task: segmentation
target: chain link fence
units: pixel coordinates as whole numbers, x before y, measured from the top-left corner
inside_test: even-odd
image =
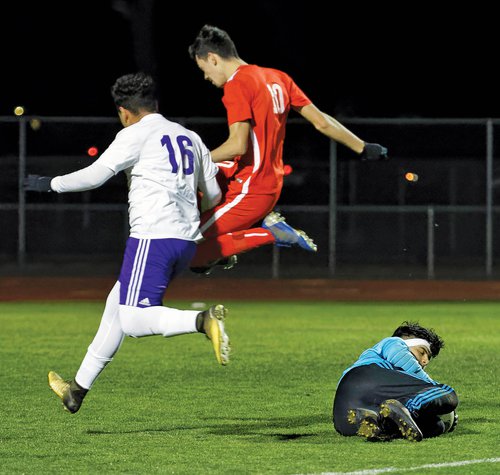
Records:
[[[239,265],[229,272],[236,277],[265,277],[383,279],[490,279],[499,277],[498,252],[500,241],[497,200],[500,181],[500,170],[494,146],[499,133],[500,119],[342,119],[342,123],[366,141],[381,143],[389,148],[390,160],[382,162],[362,162],[349,150],[328,140],[301,119],[289,118],[283,158],[292,170],[286,177],[278,208],[290,224],[307,232],[319,246],[315,255],[302,250],[267,246],[239,256]],[[98,189],[81,193],[55,194],[25,193],[20,185],[25,174],[32,173],[53,176],[71,172],[88,165],[107,147],[121,127],[116,118],[72,117],[22,117],[0,117],[0,157],[3,172],[0,176],[0,259],[3,274],[45,273],[90,274],[117,273],[128,233],[126,180],[122,173]],[[173,118],[199,133],[210,149],[225,139],[227,131],[225,118]],[[98,148],[97,156],[87,154],[90,147]]]

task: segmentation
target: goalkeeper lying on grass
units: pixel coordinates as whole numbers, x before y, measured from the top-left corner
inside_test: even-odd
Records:
[[[397,438],[403,438],[413,441],[420,441],[424,438],[435,437],[455,429],[457,421],[456,408],[458,404],[458,398],[452,387],[433,381],[424,370],[431,358],[436,357],[445,342],[431,329],[427,329],[414,322],[405,322],[396,329],[391,337],[385,338],[371,348],[365,350],[354,364],[345,370],[338,384],[333,404],[333,421],[335,429],[342,435],[347,436],[359,435],[371,441],[385,441]]]

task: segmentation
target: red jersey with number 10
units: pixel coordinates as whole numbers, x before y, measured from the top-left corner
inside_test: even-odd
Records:
[[[279,70],[250,65],[244,65],[239,67],[224,85],[224,95],[222,100],[227,111],[228,122],[229,126],[236,122],[251,121],[251,138],[247,151],[244,155],[235,158],[235,173],[229,183],[229,193],[274,194],[281,192],[283,181],[283,162],[282,157],[287,117],[291,107],[300,107],[312,103],[309,99],[287,74]]]

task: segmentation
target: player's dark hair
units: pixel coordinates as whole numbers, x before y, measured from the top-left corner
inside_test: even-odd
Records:
[[[414,322],[404,321],[394,332],[392,336],[401,338],[406,337],[422,338],[429,342],[432,355],[431,357],[436,357],[439,353],[440,349],[444,347],[444,342],[440,336],[436,334],[434,330],[426,328],[420,326],[418,322]]]
[[[119,77],[111,88],[111,94],[116,107],[122,107],[137,115],[142,110],[150,112],[157,112],[157,100],[155,83],[152,77],[142,72],[129,74]]]
[[[193,43],[189,46],[188,50],[190,57],[194,60],[197,56],[203,59],[207,58],[208,53],[212,52],[217,54],[222,58],[226,59],[239,57],[234,43],[226,31],[211,25],[204,25],[199,32]]]

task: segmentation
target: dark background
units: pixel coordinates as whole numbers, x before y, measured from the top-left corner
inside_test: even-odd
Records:
[[[487,202],[486,155],[486,120],[455,123],[384,121],[376,124],[351,118],[500,118],[497,13],[469,4],[466,10],[451,4],[418,2],[348,2],[233,1],[175,2],[164,0],[98,0],[54,2],[9,2],[2,14],[0,37],[2,69],[0,116],[12,116],[15,105],[25,106],[27,116],[44,116],[40,127],[26,127],[26,172],[51,176],[67,173],[89,165],[88,146],[104,150],[121,128],[110,94],[110,86],[123,74],[143,70],[155,75],[160,89],[160,111],[169,118],[187,117],[183,122],[198,133],[211,149],[227,137],[221,91],[206,81],[186,51],[205,22],[227,29],[244,61],[287,71],[319,108],[335,116],[366,141],[387,145],[391,159],[383,162],[360,162],[348,148],[338,146],[335,237],[337,276],[409,278],[428,276],[429,206],[435,206],[434,246],[437,277],[484,276],[487,230],[483,205]],[[119,174],[103,187],[84,193],[26,195],[26,261],[44,272],[46,263],[66,265],[69,273],[78,272],[77,262],[94,274],[107,262],[116,271],[127,235],[125,175]],[[284,155],[294,172],[286,177],[279,204],[288,221],[313,237],[320,250],[312,257],[310,253],[282,252],[280,259],[280,275],[329,276],[330,243],[328,214],[331,186],[330,141],[299,120],[288,122]],[[15,204],[19,197],[19,121],[3,120],[0,132],[2,163],[0,203]],[[0,213],[1,243],[0,258],[12,263],[18,254],[17,210],[13,205]],[[274,259],[270,245],[242,257],[241,275],[248,276],[249,264],[268,276]],[[493,203],[500,203],[499,147],[494,146]],[[500,249],[500,221],[495,218],[493,247]],[[418,183],[408,183],[403,177],[407,170],[419,175]],[[500,139],[500,124],[491,125],[496,145]],[[108,123],[90,120],[89,116],[112,117]],[[373,205],[393,208],[399,212],[374,211]],[[218,117],[220,122],[207,124],[198,117]],[[419,208],[400,213],[403,204]],[[85,116],[81,122],[71,116]]]
[[[2,16],[4,20],[0,38],[3,52],[1,115],[10,115],[15,105],[23,105],[29,115],[114,116],[115,112],[109,93],[110,86],[118,76],[141,69],[148,71],[159,80],[161,112],[170,117],[205,116],[223,116],[222,92],[203,80],[202,74],[188,55],[187,49],[203,24],[210,23],[226,29],[235,42],[241,57],[248,62],[282,69],[288,72],[320,108],[337,116],[385,117],[500,117],[496,13],[469,5],[463,10],[455,4],[372,2],[351,2],[347,5],[330,2],[253,1],[249,2],[173,2],[162,0],[102,0],[82,2],[16,2]]]

